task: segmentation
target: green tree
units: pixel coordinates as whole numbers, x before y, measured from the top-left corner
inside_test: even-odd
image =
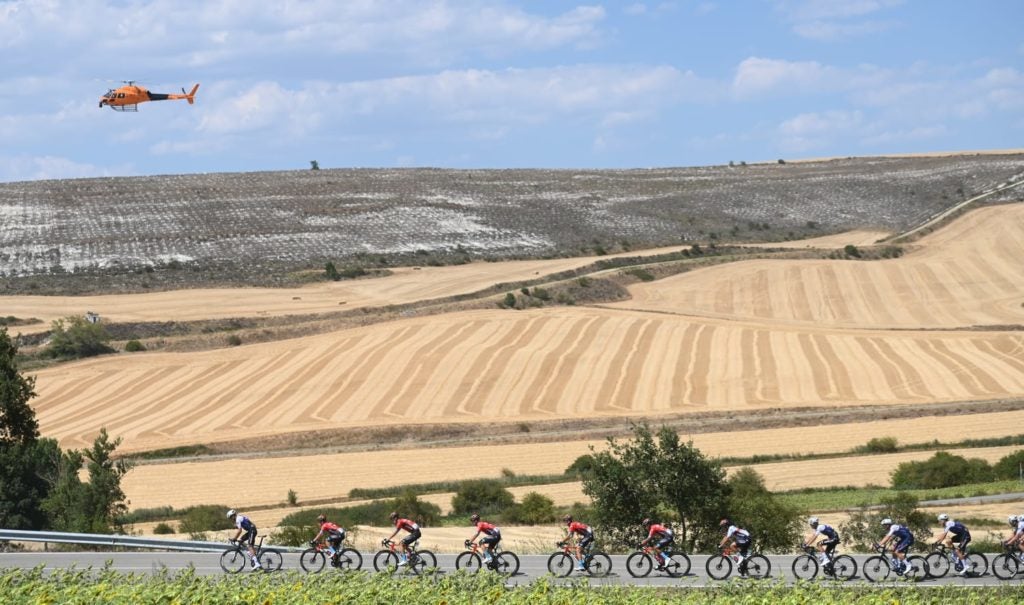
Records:
[[[729,515],[749,531],[758,549],[764,551],[788,552],[799,542],[801,529],[801,517],[804,512],[795,507],[787,505],[777,500],[765,486],[763,478],[751,467],[743,467],[734,473],[728,480],[729,489],[728,506]]]
[[[906,462],[899,464],[891,476],[891,485],[897,489],[932,489],[966,484],[993,481],[994,472],[985,459],[968,459],[942,451],[935,453],[932,457],[924,461]]]
[[[28,403],[34,396],[34,378],[23,375],[16,364],[17,345],[9,336],[6,328],[0,328],[0,527],[33,530],[45,529],[47,516],[42,505],[50,487],[45,478],[54,473],[60,457],[60,452],[55,441],[48,439],[40,439],[34,411]]]
[[[529,525],[535,525],[555,522],[556,514],[553,499],[537,492],[530,492],[525,495],[520,503],[512,507],[504,517],[509,521]]]
[[[52,487],[44,503],[45,508],[55,529],[65,531],[96,533],[108,533],[112,530],[121,530],[121,519],[127,511],[124,494],[119,482],[130,468],[130,464],[122,459],[114,460],[111,455],[122,440],[118,439],[111,441],[105,429],[101,429],[91,448],[83,451],[70,450],[62,454],[56,473],[51,479]],[[89,479],[85,484],[79,478],[79,473],[84,464],[87,470]]]
[[[110,338],[104,326],[99,323],[89,323],[83,316],[55,320],[52,325],[50,341],[45,350],[45,354],[50,357],[66,359],[76,359],[115,352],[108,344]]]
[[[479,513],[480,515],[498,513],[514,504],[514,497],[504,486],[500,481],[492,479],[462,481],[452,500],[452,508],[454,513]]]
[[[1001,458],[993,467],[994,478],[1000,480],[1015,480],[1021,478],[1021,469],[1024,464],[1024,450],[1019,450]]]
[[[658,431],[657,440],[646,425],[633,425],[633,439],[622,444],[611,438],[607,450],[593,454],[594,462],[590,472],[583,479],[583,490],[594,502],[597,517],[595,523],[609,543],[621,546],[633,545],[643,536],[639,521],[645,516],[672,523],[676,530],[677,541],[690,549],[707,545],[714,541],[718,518],[725,510],[728,489],[725,480],[725,472],[717,461],[710,460],[690,443],[681,443],[676,432],[665,426]]]
[[[441,515],[441,508],[435,504],[426,501],[420,500],[412,490],[405,490],[402,494],[395,498],[391,503],[391,509],[396,512],[405,517],[411,519],[424,526],[436,525],[440,519]]]
[[[880,499],[880,508],[870,508],[864,507],[850,514],[848,521],[838,528],[844,544],[854,550],[864,552],[869,551],[872,545],[884,537],[885,529],[881,524],[881,520],[888,518],[909,528],[915,537],[915,543],[917,547],[925,546],[932,531],[931,517],[917,509],[918,499],[912,494],[905,492],[898,492],[892,496]]]
[[[335,281],[339,281],[341,277],[334,263],[329,261],[325,266],[325,276],[329,279]]]

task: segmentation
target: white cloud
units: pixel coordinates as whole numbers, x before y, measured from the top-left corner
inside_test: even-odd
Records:
[[[64,157],[46,156],[0,156],[0,181],[18,181],[75,178],[100,177],[118,175],[129,175],[134,173],[130,165],[110,166],[98,166],[93,164],[77,162]]]
[[[895,143],[901,143],[939,138],[948,134],[949,130],[944,124],[922,126],[906,130],[886,131],[864,137],[861,142],[868,145],[885,145]]]
[[[831,87],[839,75],[837,69],[812,61],[797,62],[757,57],[750,57],[741,62],[737,68],[732,84],[734,93],[741,97],[773,92],[779,90],[790,92],[799,91],[807,91]]]
[[[865,115],[861,111],[832,110],[828,111],[801,114],[781,123],[778,128],[780,150],[789,153],[803,153],[824,147],[834,142],[837,138],[846,137],[863,129],[865,122]]]
[[[898,25],[896,21],[871,19],[867,17],[893,8],[902,4],[904,0],[781,0],[776,3],[776,8],[791,25],[794,32],[801,37],[823,41],[862,36],[890,29]]]

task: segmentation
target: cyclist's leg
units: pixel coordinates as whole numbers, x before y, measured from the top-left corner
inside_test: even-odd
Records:
[[[576,547],[577,557],[577,561],[580,567],[584,567],[584,552],[588,550],[594,539],[593,534],[587,534],[579,539]]]

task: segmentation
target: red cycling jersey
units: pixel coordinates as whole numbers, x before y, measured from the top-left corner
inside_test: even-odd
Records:
[[[341,527],[334,523],[326,521],[320,524],[320,530],[323,532],[339,532],[343,531]]]
[[[495,534],[498,530],[497,526],[487,522],[481,521],[476,524],[477,531],[482,532],[490,536]]]
[[[568,527],[569,533],[576,533],[582,535],[592,533],[592,529],[588,525],[578,522],[573,521]]]
[[[419,529],[418,524],[410,520],[402,518],[400,518],[395,521],[395,527],[398,528],[403,529],[408,532],[412,532]]]
[[[649,529],[649,533],[648,538],[651,538],[658,534],[666,535],[667,536],[672,534],[671,530],[664,526],[660,524],[652,524]]]

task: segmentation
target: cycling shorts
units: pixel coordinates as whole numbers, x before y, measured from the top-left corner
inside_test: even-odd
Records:
[[[961,550],[965,549],[972,539],[969,532],[965,532],[965,533],[959,536],[955,534],[951,536],[951,541],[959,546]]]
[[[417,529],[408,534],[408,536],[403,539],[401,543],[407,547],[415,542],[421,538],[421,530]]]
[[[501,541],[501,535],[499,531],[496,531],[492,534],[487,534],[479,541],[483,544],[493,548],[495,546]]]
[[[660,550],[664,550],[670,546],[674,543],[674,536],[669,536],[667,537],[662,537],[654,546]]]
[[[588,533],[580,535],[578,546],[582,549],[586,550],[594,541],[594,535],[592,532],[588,532]]]
[[[824,548],[824,552],[830,555],[834,552],[840,542],[838,535],[836,538],[824,540],[818,544]]]
[[[248,530],[244,530],[240,537],[239,541],[244,544],[247,543],[255,546],[255,540],[257,536],[257,527],[253,524],[251,524]]]
[[[906,553],[910,546],[914,543],[914,539],[911,535],[906,538],[902,539],[898,542],[894,548],[894,552]]]
[[[336,548],[345,540],[346,536],[346,532],[342,531],[334,532],[328,532],[327,539],[330,544]]]

